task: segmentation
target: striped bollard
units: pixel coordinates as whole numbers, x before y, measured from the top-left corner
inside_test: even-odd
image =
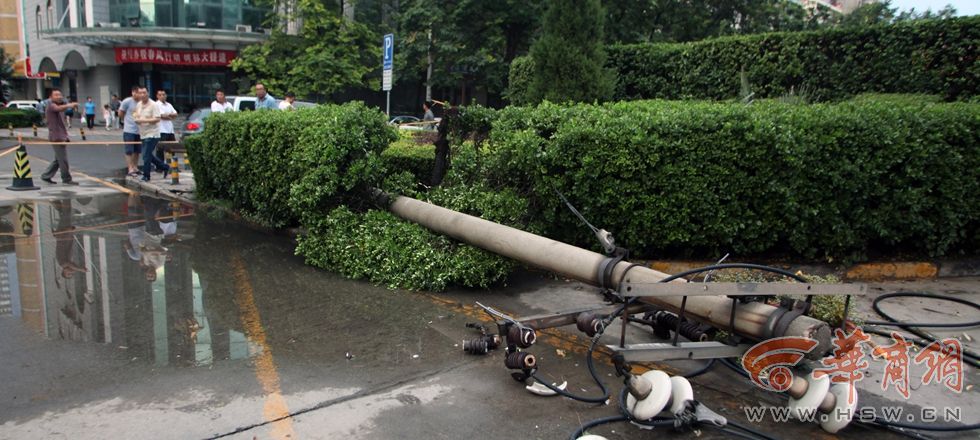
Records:
[[[86,139],[86,137],[84,127],[79,127],[81,137],[84,142]]]
[[[14,131],[12,123],[8,123],[8,127],[10,134],[11,137],[15,136],[14,135]]]
[[[172,153],[171,156],[170,166],[171,178],[171,185],[179,185],[179,170],[177,166],[178,162],[176,153]]]
[[[38,131],[38,129],[36,124],[32,124],[33,126],[33,137],[35,137],[35,139],[38,135],[37,129]]]

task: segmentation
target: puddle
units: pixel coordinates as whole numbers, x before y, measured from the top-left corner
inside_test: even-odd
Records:
[[[14,320],[48,339],[107,345],[116,356],[154,367],[201,367],[224,361],[259,360],[274,346],[278,356],[324,357],[350,363],[408,363],[427,350],[431,305],[420,305],[417,297],[350,280],[306,266],[292,254],[293,244],[286,238],[258,233],[231,222],[212,220],[189,206],[146,196],[111,195],[30,203],[0,208],[0,320]]]

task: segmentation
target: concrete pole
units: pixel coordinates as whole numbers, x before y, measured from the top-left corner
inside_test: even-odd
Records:
[[[398,196],[388,199],[390,211],[403,219],[417,223],[433,231],[511,259],[593,285],[599,286],[598,268],[606,256],[591,251],[407,197]],[[711,296],[688,297],[684,315],[719,328],[728,328],[731,309],[731,298]],[[765,337],[765,325],[770,315],[776,311],[776,307],[760,303],[738,304],[734,331],[739,334],[761,339]],[[800,316],[792,320],[784,336],[808,337],[818,341],[818,345],[809,355],[820,358],[830,347],[831,331],[828,324],[807,316]],[[669,275],[640,265],[631,269],[626,276],[631,284],[656,283]],[[644,297],[641,301],[677,312],[681,305],[682,297]],[[623,261],[614,266],[611,285],[619,285],[631,263]]]

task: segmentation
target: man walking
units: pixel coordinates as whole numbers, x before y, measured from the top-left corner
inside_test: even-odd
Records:
[[[139,128],[133,118],[133,113],[138,102],[137,98],[139,89],[139,85],[131,87],[131,95],[121,102],[117,115],[120,120],[123,121],[123,140],[127,143],[124,148],[124,152],[129,175],[138,176],[138,161],[141,148],[140,141]]]
[[[156,102],[149,99],[148,92],[146,87],[140,87],[137,92],[139,99],[133,113],[133,118],[135,122],[139,127],[143,158],[142,175],[143,173],[142,181],[147,182],[150,180],[151,166],[162,172],[166,173],[168,166],[155,156],[154,152],[160,139],[160,125],[161,117],[160,110]]]
[[[232,111],[232,104],[227,102],[223,90],[219,89],[215,92],[216,99],[211,104],[211,113],[220,113],[228,111]]]
[[[45,110],[45,116],[48,128],[49,142],[69,142],[64,113],[68,108],[77,108],[78,103],[65,103],[61,90],[53,89],[49,97],[50,101]],[[55,158],[41,176],[41,180],[50,184],[54,184],[52,177],[60,170],[62,183],[66,185],[77,185],[70,176],[66,145],[52,145],[54,152]]]
[[[263,83],[257,83],[255,87],[257,99],[256,104],[256,110],[268,109],[271,110],[277,110],[278,108],[277,102],[275,98],[268,94],[265,87]]]
[[[161,89],[156,92],[157,106],[159,107],[161,120],[160,125],[160,138],[161,142],[172,141],[176,140],[174,129],[174,120],[177,116],[177,112],[171,104],[167,100],[167,94],[165,90]],[[164,152],[172,149],[172,144],[164,144],[166,145],[156,149],[156,157],[162,161],[164,160]]]
[[[91,96],[89,96],[86,101],[84,105],[84,113],[86,120],[86,124],[89,130],[93,130],[95,119],[95,111],[96,107],[94,102]]]

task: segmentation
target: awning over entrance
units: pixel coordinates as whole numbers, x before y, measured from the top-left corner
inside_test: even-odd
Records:
[[[141,28],[127,27],[89,27],[85,28],[53,29],[41,32],[45,37],[62,43],[83,45],[93,47],[142,46],[157,46],[164,45],[177,48],[199,48],[236,47],[263,42],[268,36],[264,33],[206,29],[159,27],[145,27]]]

